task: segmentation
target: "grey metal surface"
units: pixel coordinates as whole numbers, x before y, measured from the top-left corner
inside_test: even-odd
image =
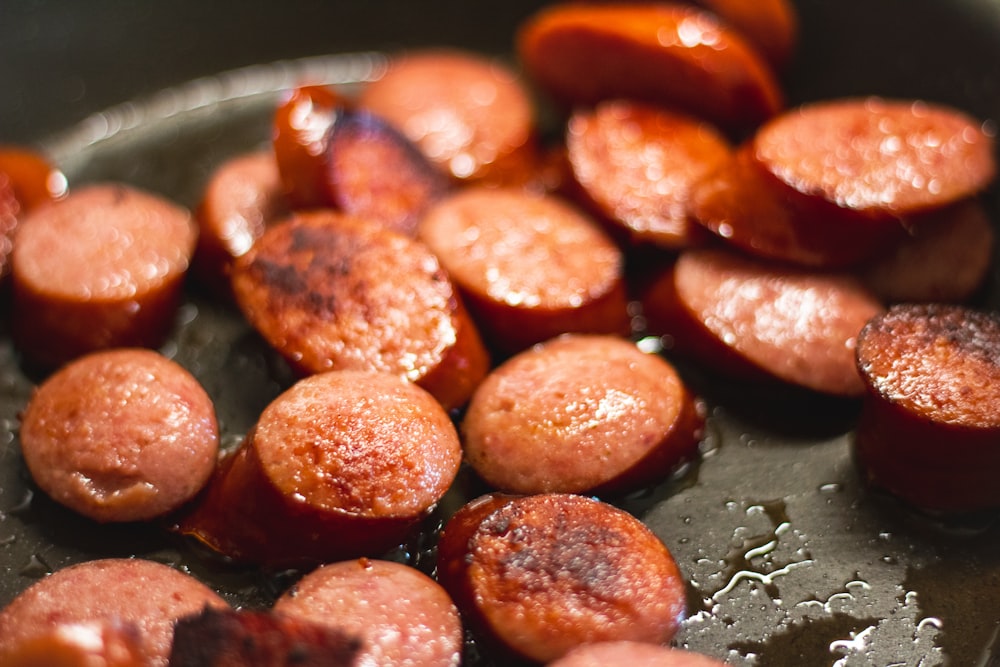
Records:
[[[994,513],[958,519],[926,516],[864,487],[851,460],[851,432],[857,405],[791,393],[766,393],[710,376],[678,359],[685,376],[712,407],[702,461],[654,490],[622,501],[663,537],[690,583],[690,613],[676,642],[740,665],[838,665],[975,666],[996,664],[1000,649],[1000,537]],[[208,174],[225,156],[265,143],[274,90],[288,85],[301,67],[317,68],[329,80],[353,80],[378,73],[380,58],[370,55],[265,65],[279,59],[416,44],[453,44],[500,52],[510,47],[510,29],[538,3],[514,3],[496,10],[467,3],[280,3],[150,3],[144,8],[102,0],[88,3],[33,2],[0,9],[0,88],[11,93],[0,105],[0,141],[37,142],[56,157],[74,183],[115,178],[128,181],[193,205]],[[790,102],[853,94],[917,97],[951,103],[996,124],[1000,117],[1000,3],[963,0],[801,0],[802,40],[799,57],[786,78]],[[150,557],[187,568],[241,605],[266,606],[293,575],[224,566],[174,539],[158,525],[99,526],[80,520],[33,490],[18,453],[17,416],[39,378],[25,374],[5,334],[6,318],[0,328],[0,606],[45,573],[83,559],[124,554]],[[235,443],[262,407],[290,381],[288,373],[231,308],[192,292],[179,317],[177,332],[164,351],[192,370],[215,399],[227,444]],[[1000,273],[994,270],[981,303],[1000,306]],[[393,556],[428,566],[420,544]],[[445,505],[445,512],[477,488],[460,484]],[[993,190],[986,197],[993,218],[1000,221],[1000,204]]]

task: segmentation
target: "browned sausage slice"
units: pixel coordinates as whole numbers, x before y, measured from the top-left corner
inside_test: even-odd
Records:
[[[899,304],[871,320],[858,335],[857,364],[867,390],[854,442],[858,463],[868,481],[926,510],[969,511],[1000,507],[1000,490],[994,477],[1000,463],[1000,319],[996,314],[955,305],[933,304]]]
[[[542,9],[523,23],[517,35],[516,49],[527,73],[541,88],[565,106],[590,105],[610,98],[629,98],[680,109],[713,122],[728,131],[744,131],[771,117],[783,107],[782,93],[772,71],[754,47],[710,13],[699,8],[663,3],[560,3]]]
[[[471,501],[450,518],[441,535],[438,554],[438,577],[468,621],[486,642],[494,642],[499,650],[538,662],[554,660],[579,644],[612,640],[631,640],[666,643],[673,637],[685,612],[685,588],[674,560],[664,543],[639,520],[621,510],[591,498],[569,494],[540,494],[523,497],[494,494]]]
[[[456,180],[463,182],[478,180],[505,183],[512,177],[519,178],[525,162],[531,162],[536,150],[534,107],[527,87],[509,65],[483,55],[456,49],[414,50],[397,56],[383,77],[366,85],[359,98],[359,105],[386,119],[419,146],[428,159]]]
[[[562,657],[549,663],[546,667],[607,667],[613,665],[627,665],[631,667],[727,667],[724,662],[701,654],[677,648],[652,643],[629,641],[610,641],[582,645],[572,650]]]
[[[360,640],[328,626],[261,611],[205,608],[202,612],[183,617],[177,621],[169,667],[354,667],[358,665]]]
[[[20,351],[33,363],[53,367],[87,352],[103,348],[133,346],[154,347],[161,343],[172,325],[180,292],[196,243],[198,229],[187,210],[159,196],[121,184],[97,184],[78,189],[63,199],[39,208],[22,220],[11,257],[14,319],[13,336]]]
[[[289,208],[273,152],[267,150],[238,155],[225,161],[214,171],[205,187],[194,215],[200,230],[193,268],[204,285],[217,293],[228,294],[230,282],[229,271],[234,259],[246,253],[268,225],[286,216]]]
[[[269,228],[250,251],[234,264],[233,287],[236,301],[252,326],[303,375],[335,369],[365,369],[397,374],[423,386],[449,408],[463,406],[488,369],[489,359],[476,327],[444,270],[425,244],[374,224],[328,210],[297,214]]]
[[[984,190],[995,177],[994,139],[983,123],[956,109],[923,101],[893,100],[870,97],[821,101],[787,111],[760,128],[753,138],[754,157],[769,171],[795,190],[874,217],[903,217],[956,202]]]
[[[632,242],[646,242],[670,249],[679,249],[697,244],[705,239],[704,231],[688,217],[688,200],[691,184],[730,155],[729,142],[708,123],[664,109],[625,100],[614,100],[599,104],[596,108],[577,110],[568,121],[566,132],[566,149],[573,176],[588,207],[623,230]]]
[[[330,205],[350,215],[371,220],[408,236],[415,236],[418,222],[425,209],[446,192],[449,182],[410,141],[378,116],[366,111],[343,111],[333,124],[328,139],[325,169],[326,198]]]
[[[882,311],[882,305],[855,279],[846,275],[809,272],[770,264],[721,249],[710,248],[685,251],[670,271],[665,271],[645,296],[646,315],[654,332],[674,336],[678,349],[688,351],[700,361],[728,375],[756,381],[777,380],[820,393],[838,396],[860,396],[864,389],[854,364],[854,344],[859,331],[871,317]]]
[[[331,371],[302,379],[268,405],[239,449],[227,459],[221,471],[211,482],[204,500],[181,522],[180,531],[237,560],[271,564],[313,564],[345,558],[378,555],[401,543],[408,533],[441,498],[456,476],[462,455],[458,436],[448,413],[423,389],[398,377],[382,373],[359,371]]]
[[[9,145],[0,145],[0,174],[5,175],[0,180],[8,180],[12,187],[22,214],[65,196],[68,189],[67,179],[63,173],[39,150],[25,146]]]
[[[68,363],[38,387],[23,412],[20,431],[21,447],[26,464],[38,486],[58,502],[83,515],[102,522],[147,520],[169,513],[190,500],[205,485],[214,469],[219,445],[218,427],[212,401],[195,377],[178,364],[153,351],[141,349],[120,349],[92,353]]]
[[[479,475],[495,488],[516,493],[565,492],[622,493],[665,478],[674,467],[695,455],[704,420],[695,399],[673,367],[661,357],[641,352],[633,342],[610,336],[568,335],[541,344],[510,359],[487,376],[471,400],[462,423],[466,458]]]
[[[166,565],[142,559],[105,559],[86,562],[59,570],[29,587],[0,612],[0,656],[40,637],[47,635],[60,626],[104,624],[137,628],[141,664],[151,667],[167,667],[176,620],[207,607],[228,608],[228,604],[215,592],[194,578]]]
[[[884,302],[968,302],[986,281],[994,254],[996,232],[982,202],[977,199],[967,199],[948,207],[908,219],[905,224],[908,234],[901,242],[859,268],[861,280]]]
[[[358,663],[378,665],[412,665],[416,667],[453,667],[460,664],[464,639],[460,617],[449,595],[437,582],[413,567],[390,561],[363,558],[324,565],[305,576],[278,599],[274,606],[275,613],[326,625],[360,638],[363,646]]]
[[[901,239],[904,229],[896,219],[874,220],[855,211],[836,206],[820,198],[802,194],[779,180],[762,167],[753,156],[751,146],[745,145],[692,185],[689,203],[691,217],[728,244],[750,255],[811,268],[842,268],[873,257]]]
[[[485,336],[499,349],[515,352],[560,334],[570,332],[624,334],[629,332],[622,252],[595,221],[557,197],[532,194],[521,190],[481,187],[469,187],[449,195],[427,211],[421,223],[418,236],[429,245],[460,289]]]

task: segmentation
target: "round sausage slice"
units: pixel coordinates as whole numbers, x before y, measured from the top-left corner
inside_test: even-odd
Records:
[[[971,511],[1000,507],[1000,490],[994,480],[1000,460],[1000,316],[957,305],[932,304],[898,304],[873,319],[859,332],[856,363],[867,390],[855,436],[856,460],[868,481],[919,507],[939,511]]]
[[[585,644],[575,648],[557,660],[548,663],[547,667],[606,667],[610,665],[627,665],[631,667],[726,667],[726,663],[708,656],[677,648],[652,643],[629,641],[610,641]]]
[[[996,244],[996,233],[989,215],[981,201],[971,198],[948,207],[913,217],[904,222],[908,235],[893,247],[858,268],[859,276],[879,298],[888,303],[909,302],[931,302],[958,303],[970,301],[985,282],[989,274]]]
[[[573,176],[588,207],[620,229],[634,242],[645,242],[670,249],[679,249],[697,244],[705,240],[704,230],[688,216],[688,200],[691,184],[730,155],[729,142],[708,123],[664,109],[625,100],[615,100],[599,104],[596,108],[577,110],[568,121],[566,132],[566,149]]]
[[[0,172],[11,184],[22,214],[55,200],[60,199],[66,195],[68,188],[66,176],[50,160],[47,156],[35,149],[24,146],[0,145]]]
[[[539,662],[554,660],[580,644],[611,640],[631,640],[665,643],[673,637],[685,612],[685,587],[675,563],[664,543],[634,516],[600,501],[573,494],[540,494],[528,496],[493,494],[476,499],[461,508],[447,523],[440,537],[438,553],[438,580],[452,596],[464,617],[484,641],[495,644],[498,651]]]
[[[195,377],[180,365],[149,349],[119,349],[92,353],[69,362],[36,389],[21,416],[20,441],[26,465],[38,486],[53,499],[78,513],[100,522],[121,522],[147,520],[167,514],[193,498],[207,482],[215,466],[219,445],[219,430],[212,401]]]
[[[326,177],[325,173],[327,149],[330,130],[340,115],[349,104],[333,87],[321,85],[301,85],[287,92],[276,108],[272,123],[271,143],[281,182],[288,201],[292,206],[299,209],[319,207],[327,205]]]
[[[179,530],[196,538],[225,555],[243,561],[272,564],[313,564],[363,556],[376,556],[399,544],[439,501],[456,476],[461,459],[460,439],[448,414],[425,390],[396,376],[381,373],[344,370],[314,375],[299,381],[268,405],[238,450],[226,460],[220,473],[214,478],[203,501],[180,522]]]
[[[200,230],[193,268],[203,284],[216,293],[228,294],[230,283],[229,272],[234,259],[246,253],[268,225],[286,216],[290,210],[273,153],[269,149],[238,155],[225,161],[213,173],[205,187],[194,215]]]
[[[0,656],[50,635],[55,628],[79,625],[135,628],[141,665],[152,667],[167,667],[174,631],[174,624],[179,618],[201,611],[204,607],[228,608],[228,604],[214,591],[192,577],[167,565],[140,559],[104,559],[81,563],[60,570],[30,586],[0,612]]]
[[[715,15],[699,8],[667,3],[558,3],[541,9],[523,23],[516,37],[516,49],[527,74],[549,95],[568,108],[615,98],[630,98],[665,107],[678,108],[733,132],[741,132],[753,128],[783,108],[782,92],[769,65],[741,35],[719,21]]]
[[[692,185],[688,205],[691,217],[729,245],[753,256],[816,269],[842,268],[876,256],[901,239],[904,233],[902,225],[894,218],[874,220],[851,209],[842,208],[817,197],[803,194],[783,183],[762,167],[754,157],[750,145],[744,145],[730,157],[705,174]]]
[[[566,332],[627,334],[629,330],[622,252],[596,222],[554,195],[539,195],[515,189],[468,187],[442,200],[426,212],[419,229],[419,237],[430,247],[459,288],[485,336],[499,349],[513,353]]]
[[[770,264],[718,248],[707,248],[684,251],[671,269],[663,272],[644,296],[645,311],[652,332],[673,336],[677,347],[724,374],[756,382],[779,381],[816,392],[835,396],[860,397],[864,391],[854,363],[854,346],[858,333],[868,320],[883,310],[882,305],[852,276],[811,272]]]
[[[794,190],[873,217],[904,217],[953,203],[984,190],[995,177],[994,139],[983,123],[956,109],[922,101],[894,100],[869,97],[817,102],[784,112],[760,128],[751,140],[755,157],[767,170]]]
[[[358,663],[387,666],[406,664],[415,667],[456,667],[461,661],[464,638],[459,614],[447,592],[434,580],[412,567],[391,561],[362,559],[324,565],[308,574],[278,599],[273,608],[275,613],[326,625],[360,638],[363,648]]]
[[[483,55],[456,49],[413,50],[398,55],[382,77],[366,85],[360,94],[358,105],[386,119],[417,145],[430,161],[459,182],[478,180],[505,183],[511,178],[520,178],[524,163],[532,160],[537,149],[533,104],[526,86],[508,65]]]
[[[162,342],[172,326],[181,289],[197,240],[197,227],[187,210],[159,196],[122,184],[105,183],[87,186],[31,213],[21,221],[11,258],[14,318],[12,334],[16,345],[26,359],[38,365],[54,367],[87,352],[113,347],[155,347]]]
[[[517,493],[562,492],[608,494],[627,492],[665,478],[674,467],[695,455],[704,420],[695,399],[672,366],[663,358],[641,352],[633,342],[612,336],[567,335],[536,346],[513,357],[492,372],[477,389],[461,422],[466,458],[479,475],[496,489]]]
[[[237,303],[249,322],[299,373],[308,374],[337,369],[371,370],[396,374],[425,387],[449,409],[463,406],[489,368],[489,358],[477,329],[442,266],[423,243],[370,222],[327,210],[297,214],[268,228],[252,249],[233,265],[233,289]]]

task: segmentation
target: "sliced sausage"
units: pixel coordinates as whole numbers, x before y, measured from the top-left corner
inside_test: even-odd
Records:
[[[354,667],[362,664],[359,659],[360,640],[328,626],[260,611],[206,608],[199,613],[183,617],[177,621],[169,667]]]
[[[0,651],[0,663],[7,667],[146,667],[141,646],[141,639],[137,627],[114,621],[106,622],[57,624],[35,637],[17,643],[16,647],[7,652]]]
[[[629,98],[680,109],[735,133],[748,131],[783,108],[783,95],[772,71],[754,47],[710,13],[699,8],[665,3],[614,4],[560,3],[542,9],[522,23],[516,38],[516,50],[528,76],[557,102],[569,108],[613,98]]]
[[[228,295],[230,282],[229,274],[233,259],[246,253],[268,225],[287,216],[289,207],[273,152],[269,150],[260,150],[235,156],[225,161],[215,170],[204,188],[200,202],[195,211],[195,218],[199,226],[199,234],[193,267],[203,285],[216,293]]]
[[[837,206],[820,198],[800,193],[776,178],[755,159],[750,145],[745,145],[694,183],[691,188],[689,210],[692,219],[732,246],[757,257],[813,268],[841,268],[872,258],[903,238],[903,228],[896,219],[874,220],[851,209]]]
[[[253,327],[299,372],[306,374],[336,369],[369,369],[397,374],[423,386],[449,408],[463,406],[489,367],[489,357],[476,327],[444,270],[425,244],[374,224],[328,210],[297,214],[269,228],[250,251],[238,259],[233,268],[233,288],[237,303]]]
[[[568,335],[535,346],[506,361],[489,375],[473,395],[461,425],[467,461],[484,480],[499,490],[517,493],[560,492],[610,494],[626,492],[665,478],[675,466],[695,456],[703,425],[703,412],[675,369],[661,357],[641,352],[633,342],[610,336]]]
[[[46,157],[36,150],[20,146],[0,145],[0,279],[9,274],[9,259],[13,245],[13,237],[18,221],[34,208],[65,196],[67,189],[66,177]]]
[[[686,351],[708,366],[733,377],[756,382],[777,381],[832,396],[860,397],[864,389],[854,364],[854,345],[859,331],[870,318],[883,310],[881,303],[853,277],[842,274],[824,274],[777,266],[717,248],[686,250],[669,270],[656,279],[643,300],[651,332],[673,336],[677,349]]]
[[[376,556],[399,544],[440,499],[455,478],[462,457],[458,436],[450,417],[428,392],[394,375],[362,371],[331,371],[302,379],[268,405],[238,450],[225,461],[221,471],[211,482],[204,499],[180,523],[179,530],[236,560],[268,564],[313,564],[363,556]]]
[[[710,124],[675,112],[625,100],[603,102],[592,109],[579,109],[569,119],[566,130],[566,149],[573,176],[587,207],[622,230],[632,242],[646,242],[669,249],[680,249],[700,243],[705,237],[704,230],[688,216],[688,200],[691,184],[730,155],[729,142]]]
[[[214,591],[194,578],[170,566],[142,559],[102,559],[65,567],[31,585],[0,612],[0,656],[52,634],[54,629],[82,624],[86,626],[135,627],[141,664],[150,667],[167,667],[176,620],[207,607],[227,608],[228,604]]]
[[[365,111],[344,111],[334,123],[328,139],[325,169],[326,199],[330,205],[348,214],[374,221],[388,228],[409,236],[415,236],[417,223],[426,208],[445,193],[449,184],[447,180],[408,139],[378,116]]]
[[[415,667],[455,667],[460,664],[464,642],[463,630],[458,612],[447,592],[433,579],[412,567],[395,562],[362,558],[325,565],[309,573],[278,599],[274,606],[275,613],[322,624],[360,638],[363,646],[358,660],[361,664],[390,666],[403,664]]]
[[[21,416],[20,441],[25,463],[39,487],[58,502],[83,515],[103,523],[146,520],[165,515],[187,502],[206,484],[214,468],[219,448],[219,430],[212,401],[195,377],[174,361],[146,349],[118,349],[87,354],[65,365],[36,389]]]
[[[943,511],[973,511],[1000,506],[1000,492],[994,479],[1000,460],[1000,316],[953,304],[898,304],[873,319],[859,332],[856,363],[867,390],[855,436],[855,456],[866,480],[921,508]]]
[[[746,37],[762,54],[776,71],[781,71],[787,68],[791,61],[797,45],[799,28],[797,10],[791,0],[693,0],[698,4],[710,10]]]
[[[727,667],[724,662],[701,654],[677,648],[651,643],[628,641],[612,641],[585,644],[575,648],[562,657],[549,663],[546,667],[607,667],[611,665],[627,665],[631,667]]]
[[[533,163],[537,149],[533,102],[526,85],[509,65],[484,55],[457,49],[412,50],[398,55],[381,78],[366,85],[359,97],[358,105],[386,119],[417,144],[430,161],[459,182],[482,181],[505,183],[512,178],[518,180],[526,162]]]
[[[526,496],[494,494],[473,500],[453,515],[441,534],[438,553],[438,579],[454,599],[463,616],[485,642],[496,644],[497,650],[541,663],[556,659],[580,644],[611,640],[631,640],[665,643],[673,637],[685,612],[685,588],[674,560],[664,543],[639,520],[621,510],[597,500],[573,494],[541,494]]]
[[[0,173],[10,182],[22,215],[42,205],[64,197],[68,189],[67,179],[60,169],[56,167],[48,157],[36,149],[24,146],[0,145]]]
[[[858,268],[861,279],[884,302],[949,302],[958,303],[970,301],[987,279],[994,254],[996,232],[983,203],[973,197],[948,207],[908,219],[905,224],[908,235],[892,248]]]
[[[36,210],[22,220],[11,257],[14,322],[12,334],[18,349],[27,360],[41,366],[56,366],[85,353],[103,348],[132,346],[155,347],[163,341],[172,326],[182,286],[197,240],[197,227],[187,210],[161,197],[123,184],[103,183],[77,189],[64,198]]]
[[[329,86],[319,85],[301,85],[289,91],[276,108],[272,123],[271,144],[285,194],[291,206],[302,209],[324,206],[327,202],[325,165],[330,130],[348,104],[346,99]]]
[[[566,332],[625,334],[629,331],[622,252],[594,220],[555,196],[501,188],[469,187],[455,193],[428,209],[421,223],[418,236],[432,249],[461,291],[484,334],[497,348],[512,353]]]
[[[761,127],[752,139],[755,158],[771,173],[794,189],[842,207],[854,209],[872,217],[905,217],[955,202],[984,190],[995,178],[994,137],[981,122],[956,109],[923,101],[897,100],[869,97],[821,101],[787,111]]]

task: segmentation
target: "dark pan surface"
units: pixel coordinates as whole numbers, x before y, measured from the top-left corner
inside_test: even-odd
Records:
[[[986,666],[1000,664],[1000,537],[995,514],[950,519],[922,515],[864,487],[851,461],[851,431],[857,405],[788,394],[765,393],[710,377],[678,360],[689,381],[712,406],[703,461],[648,493],[620,502],[647,522],[667,544],[690,583],[690,610],[676,643],[742,665]],[[305,68],[329,81],[358,81],[378,74],[384,52],[411,45],[452,44],[501,54],[509,51],[513,26],[540,3],[506,2],[502,10],[463,2],[280,3],[115,3],[34,2],[0,9],[0,107],[0,141],[37,144],[52,155],[74,183],[112,179],[133,182],[192,206],[212,168],[230,154],[264,144],[277,89],[288,87]],[[790,102],[853,94],[917,97],[953,104],[995,124],[1000,115],[1000,2],[961,0],[800,0],[802,39],[799,58],[786,78]],[[6,336],[0,330],[0,607],[41,576],[74,562],[98,557],[136,555],[175,564],[208,581],[235,603],[264,608],[295,575],[229,568],[176,541],[158,526],[98,526],[77,518],[34,491],[19,455],[17,415],[40,378],[24,372]],[[291,382],[288,373],[232,309],[192,292],[179,317],[176,334],[163,351],[193,371],[216,401],[227,445],[236,443],[265,404]],[[423,545],[413,544],[391,556],[429,568]],[[1000,307],[1000,275],[994,270],[980,305]],[[476,489],[460,483],[442,510],[442,516]],[[1000,220],[1000,203],[992,190],[986,200],[994,220]],[[490,664],[470,650],[469,664]],[[325,53],[350,55],[299,59]]]

